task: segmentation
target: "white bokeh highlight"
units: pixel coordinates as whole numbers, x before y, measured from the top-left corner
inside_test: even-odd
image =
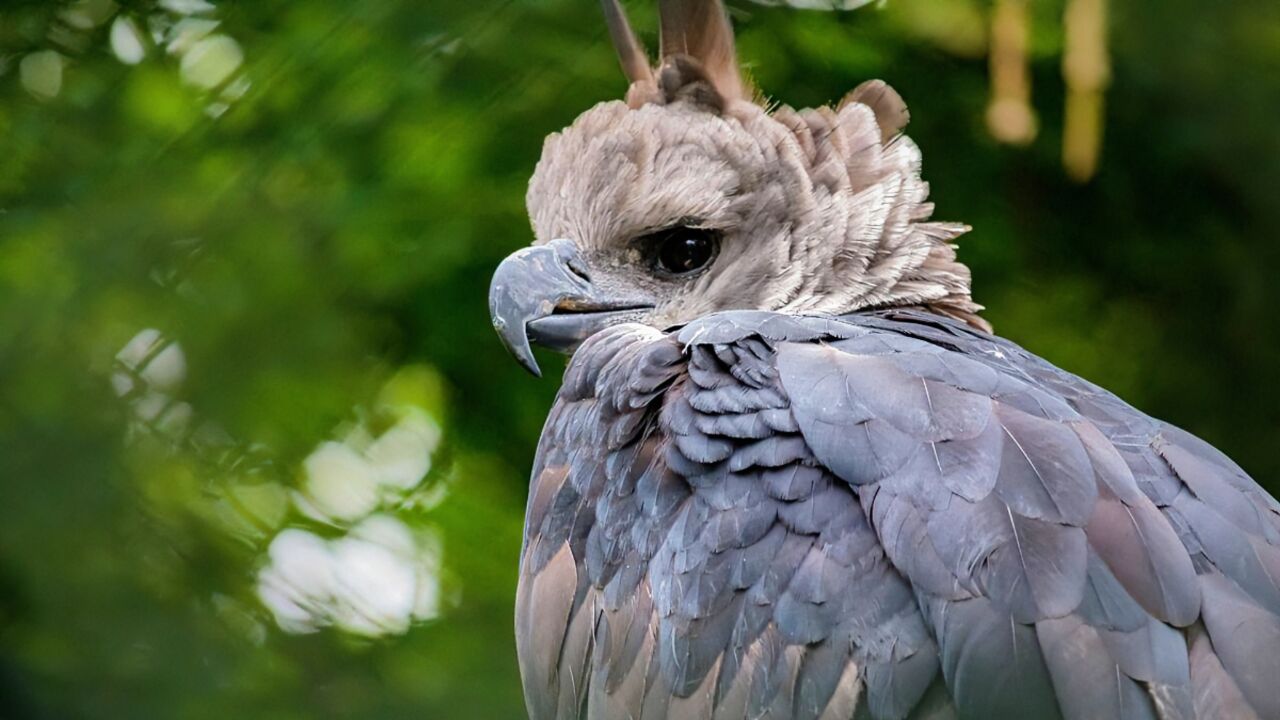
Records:
[[[40,100],[50,100],[58,96],[61,91],[63,80],[64,59],[61,54],[53,50],[44,50],[27,54],[19,63],[19,75],[21,83],[28,93]]]
[[[111,384],[117,395],[128,400],[135,420],[135,430],[155,433],[172,440],[181,436],[190,428],[193,417],[192,408],[186,403],[175,399],[188,374],[186,356],[180,344],[168,341],[158,329],[147,328],[134,335],[115,356],[115,365],[111,377]]]
[[[209,481],[209,494],[200,496],[196,514],[216,518],[233,534],[247,525],[253,531],[245,534],[262,553],[255,579],[256,594],[282,631],[305,634],[329,627],[370,638],[404,633],[416,622],[436,618],[440,611],[441,539],[431,527],[412,527],[394,514],[429,510],[446,497],[446,482],[426,483],[442,429],[418,401],[385,394],[377,406],[356,413],[362,420],[339,427],[338,439],[321,441],[300,463],[297,489],[289,490],[279,482],[237,483],[222,477]],[[204,446],[223,449],[238,445],[216,426],[196,419],[190,405],[180,400],[189,365],[182,346],[154,328],[141,329],[115,354],[110,380],[114,391],[130,406],[130,429],[134,439],[159,439],[177,451]],[[290,514],[307,527],[284,527]],[[248,508],[262,508],[250,518],[242,517]],[[229,466],[219,449],[220,464]]]
[[[120,14],[113,22],[110,31],[110,45],[113,53],[120,62],[130,65],[135,65],[139,63],[145,58],[146,52],[143,34],[133,19]]]
[[[304,529],[289,528],[274,537],[267,552],[269,561],[258,576],[258,595],[285,632],[308,633],[330,626],[369,637],[405,633],[413,623],[438,616],[440,593],[439,581],[440,543],[431,532],[414,533],[403,522],[389,515],[379,514],[366,518],[344,536],[330,541]]]
[[[182,56],[180,64],[180,72],[184,81],[205,90],[211,90],[228,81],[244,61],[243,51],[235,40],[227,35],[213,34],[196,41]]]
[[[368,637],[405,633],[413,623],[438,616],[440,604],[440,539],[430,530],[415,531],[388,512],[403,506],[427,478],[441,435],[438,425],[420,407],[395,407],[396,422],[375,437],[363,423],[348,429],[342,441],[323,441],[302,461],[302,487],[293,493],[293,506],[305,516],[337,530],[349,528],[342,536],[327,539],[305,528],[282,529],[269,544],[267,563],[258,576],[258,597],[272,613],[279,627],[287,632],[306,633],[329,627]],[[433,503],[444,497],[442,491],[424,494]],[[418,508],[430,506],[419,499]]]
[[[361,425],[352,430],[342,442],[330,441],[321,443],[303,462],[304,478],[303,488],[295,497],[295,504],[305,515],[326,523],[350,522],[367,515],[384,504],[393,504],[406,493],[416,488],[431,470],[431,457],[440,441],[440,427],[424,412],[411,408],[405,410],[398,422],[374,439]]]

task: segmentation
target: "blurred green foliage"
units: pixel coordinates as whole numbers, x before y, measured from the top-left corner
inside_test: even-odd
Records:
[[[526,378],[493,338],[484,304],[489,272],[504,255],[530,240],[522,194],[544,137],[592,104],[625,90],[593,2],[307,1],[288,3],[81,0],[73,3],[26,0],[0,8],[0,450],[0,718],[282,718],[352,717],[513,718],[523,715],[510,625],[527,468],[555,383]],[[805,12],[733,2],[743,59],[771,98],[799,107],[830,101],[869,76],[886,78],[907,97],[941,217],[972,223],[960,254],[974,269],[976,295],[1001,333],[1223,447],[1273,491],[1278,488],[1280,323],[1276,323],[1280,168],[1280,6],[1271,1],[1113,0],[1113,69],[1101,173],[1087,186],[1068,183],[1059,165],[1061,2],[1036,3],[1031,53],[1040,138],[1027,150],[998,147],[984,132],[986,3],[975,0],[892,0],[852,13]],[[259,591],[273,536],[292,526],[337,549],[359,520],[316,512],[312,462],[323,443],[355,467],[385,469],[386,433],[408,417],[420,441],[442,427],[443,442],[411,488],[370,480],[362,511],[393,518],[442,554],[431,568],[435,604],[405,633],[324,627],[302,634],[282,631]],[[179,344],[182,367],[157,370],[165,341]],[[633,2],[638,27],[654,27],[654,8]]]

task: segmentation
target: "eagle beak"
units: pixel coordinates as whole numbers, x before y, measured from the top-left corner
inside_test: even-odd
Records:
[[[591,282],[585,265],[571,240],[557,239],[543,245],[524,248],[510,255],[499,265],[492,278],[489,299],[492,323],[503,343],[521,365],[534,375],[540,377],[541,373],[531,350],[531,342],[561,352],[570,353],[594,333],[612,325],[641,318],[652,305],[634,300],[610,297]]]

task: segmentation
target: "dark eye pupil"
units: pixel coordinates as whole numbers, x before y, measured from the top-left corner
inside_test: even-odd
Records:
[[[662,242],[659,248],[657,260],[660,266],[665,271],[677,274],[693,272],[707,265],[714,253],[714,246],[711,238],[704,234],[692,234],[686,232],[673,235]]]

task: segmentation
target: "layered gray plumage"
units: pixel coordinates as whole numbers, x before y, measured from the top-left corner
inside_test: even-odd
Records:
[[[1280,717],[1280,591],[1280,507],[1221,452],[1010,343],[934,314],[896,309],[830,319],[745,311],[714,314],[671,334],[623,324],[594,335],[575,355],[546,427],[533,472],[516,628],[532,718],[1177,718]]]
[[[573,353],[535,459],[520,569],[516,637],[527,705],[533,720],[1125,719],[1280,719],[1280,505],[1215,448],[990,333],[952,243],[968,227],[934,221],[917,149],[904,134],[907,105],[887,84],[869,80],[833,108],[798,111],[757,102],[738,72],[728,19],[716,0],[661,0],[662,58],[652,68],[616,0],[601,0],[630,85],[625,102],[601,103],[548,141],[527,195],[536,244],[511,255],[494,274],[490,297],[494,326],[520,363],[537,372],[531,342]]]

